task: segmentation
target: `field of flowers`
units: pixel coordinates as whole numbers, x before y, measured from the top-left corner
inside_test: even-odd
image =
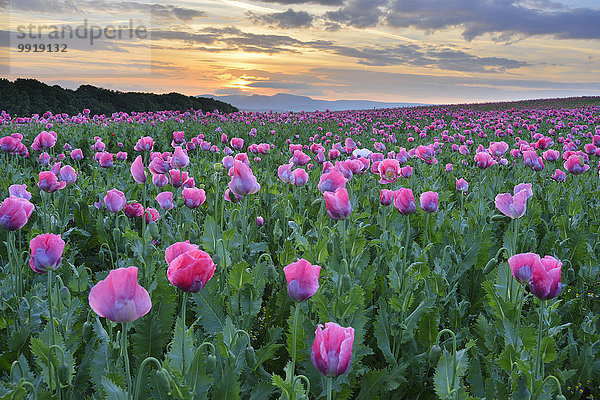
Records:
[[[0,117],[0,399],[479,399],[598,399],[600,388],[599,264],[600,226],[600,105],[523,108],[428,107],[407,109],[279,114],[198,112],[119,113],[108,116],[46,114],[25,118]]]

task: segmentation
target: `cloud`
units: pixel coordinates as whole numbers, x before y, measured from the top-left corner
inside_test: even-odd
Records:
[[[459,49],[454,49],[448,46],[404,44],[389,46],[374,46],[359,48],[335,45],[325,45],[320,48],[344,56],[358,59],[360,64],[372,66],[383,66],[402,65],[435,68],[454,71],[473,72],[503,72],[509,69],[515,69],[529,65],[527,62],[498,57],[481,57],[471,54]]]
[[[562,4],[546,0],[488,0],[484,1],[460,0],[451,1],[439,0],[348,0],[343,6],[334,11],[327,12],[324,17],[335,23],[362,28],[383,24],[388,26],[405,28],[410,27],[428,32],[459,27],[464,38],[469,41],[485,34],[491,34],[493,39],[499,41],[507,41],[516,36],[549,35],[559,39],[600,39],[600,10],[589,8],[569,8]]]
[[[234,27],[206,27],[196,33],[163,30],[157,31],[151,31],[152,40],[163,39],[182,41],[189,45],[203,45],[191,48],[201,51],[219,53],[219,52],[242,51],[252,53],[274,54],[279,53],[299,53],[302,48],[320,48],[332,44],[332,42],[320,40],[312,41],[302,41],[286,35],[264,34],[256,34],[242,31]]]
[[[279,13],[275,13],[259,15],[253,12],[247,12],[248,18],[256,24],[264,24],[282,29],[304,28],[311,27],[313,20],[313,16],[307,12],[303,11],[299,11],[297,12],[290,8],[287,11]]]
[[[143,17],[150,16],[157,21],[177,20],[185,22],[190,22],[197,18],[208,15],[203,11],[167,4],[157,4],[132,1],[117,2],[105,0],[86,1],[60,0],[14,0],[9,3],[0,3],[3,9],[7,8],[11,11],[20,11],[50,14],[72,14],[95,15],[99,13],[104,13],[121,16],[125,13],[134,13]]]
[[[309,3],[322,5],[329,6],[335,6],[343,4],[343,0],[257,0],[264,3],[274,3],[287,5],[296,4],[304,4]]]

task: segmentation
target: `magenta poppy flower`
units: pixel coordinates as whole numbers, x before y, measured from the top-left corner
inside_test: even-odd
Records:
[[[0,139],[0,148],[3,152],[8,153],[12,153],[16,151],[18,146],[19,141],[14,138],[10,136],[6,136],[1,138]]]
[[[324,330],[322,324],[319,324],[316,331],[311,353],[311,360],[313,365],[321,374],[331,377],[335,377],[344,374],[348,369],[350,365],[352,356],[352,347],[354,339],[354,329],[351,327],[345,328],[333,322],[327,322]]]
[[[237,161],[240,161],[249,166],[250,165],[250,161],[248,155],[245,153],[239,153],[234,156],[234,163],[237,159]]]
[[[176,144],[182,144],[185,140],[184,135],[184,131],[174,131],[173,134],[173,142]]]
[[[536,268],[541,267],[541,261],[539,255],[532,253],[520,253],[522,254],[517,254],[509,258],[508,263],[511,269],[512,274],[516,280],[520,283],[528,283],[531,279],[533,272]]]
[[[170,169],[170,165],[169,161],[167,161],[161,156],[157,156],[152,159],[148,167],[151,172],[155,174],[166,174]]]
[[[228,155],[222,159],[222,164],[224,168],[228,170],[232,167],[233,167],[234,162],[234,158],[232,156]]]
[[[77,178],[77,173],[74,169],[74,168],[68,165],[66,165],[61,168],[59,172],[60,176],[60,180],[63,181],[67,184],[71,184],[75,182]]]
[[[285,183],[291,183],[294,181],[294,177],[291,171],[292,164],[285,164],[278,167],[278,175],[279,179]]]
[[[122,323],[134,321],[149,312],[152,306],[151,300],[147,291],[138,284],[137,277],[138,271],[137,267],[132,266],[127,268],[120,268],[115,270],[111,270],[107,278],[97,283],[91,290],[88,298],[90,306],[95,313],[112,321]]]
[[[151,137],[147,136],[145,137],[141,137],[138,141],[134,147],[134,151],[135,150],[139,152],[147,151],[151,151],[153,147],[154,143],[154,141]]]
[[[75,161],[81,161],[83,158],[83,154],[81,149],[77,148],[78,149],[75,149],[70,152],[70,157]]]
[[[183,168],[189,165],[190,161],[186,151],[181,148],[179,146],[175,148],[173,155],[170,162],[170,166],[173,168]]]
[[[489,168],[497,163],[491,156],[491,155],[486,152],[479,152],[475,155],[474,159],[477,164],[478,168],[483,169]]]
[[[229,172],[231,179],[228,185],[230,190],[236,194],[242,196],[257,193],[260,189],[260,184],[258,183],[249,166],[240,161],[235,160],[233,166]]]
[[[571,155],[564,164],[564,167],[566,170],[574,175],[579,175],[590,169],[589,165],[585,164],[583,157],[576,155]]]
[[[439,196],[437,192],[428,191],[421,194],[420,199],[420,203],[421,207],[425,212],[432,213],[438,210],[438,200]]]
[[[448,173],[453,171],[453,164],[449,163],[447,163],[445,167],[445,172]]]
[[[491,154],[497,158],[498,158],[502,157],[509,147],[509,145],[503,141],[499,142],[492,142],[489,147],[489,150]]]
[[[0,206],[0,226],[9,231],[17,230],[23,227],[28,221],[35,207],[29,200],[20,197],[10,196],[4,200]]]
[[[240,150],[243,148],[244,144],[244,140],[241,138],[232,138],[230,143],[232,148],[237,149],[235,150]]]
[[[541,259],[541,265],[534,269],[529,284],[529,288],[536,297],[545,300],[553,298],[559,295],[562,290],[561,273],[562,262],[559,260],[551,256],[546,256]]]
[[[326,211],[330,218],[335,220],[339,220],[344,219],[350,216],[352,210],[352,206],[348,194],[347,189],[343,188],[338,188],[333,192],[324,192],[323,195],[325,200],[326,206]]]
[[[394,204],[397,210],[403,215],[408,215],[416,211],[416,206],[412,190],[405,188],[400,188],[399,190],[395,191]]]
[[[121,151],[116,154],[116,156],[117,160],[122,161],[128,160],[127,159],[128,153]]]
[[[25,184],[20,185],[16,184],[14,184],[9,187],[9,195],[12,196],[22,198],[27,200],[31,200],[32,196],[32,194],[31,193],[27,191],[27,185]]]
[[[100,155],[98,160],[101,167],[106,168],[112,168],[114,165],[114,154],[105,152]]]
[[[290,158],[290,163],[292,163],[297,166],[303,166],[310,162],[311,158],[303,152],[300,150],[295,150],[291,159]]]
[[[379,163],[378,167],[378,171],[380,175],[380,179],[379,183],[385,184],[392,183],[396,181],[400,172],[400,166],[398,160],[394,159],[385,159]]]
[[[165,258],[169,266],[167,272],[167,277],[173,285],[186,292],[191,292],[195,293],[201,290],[212,277],[216,267],[211,257],[206,252],[199,250],[197,245],[193,245],[187,241],[176,243],[168,247],[165,252]]]
[[[261,216],[257,216],[256,221],[256,223],[258,227],[262,227],[264,224],[264,218]]]
[[[313,296],[317,291],[319,287],[318,279],[321,267],[317,265],[313,265],[305,259],[297,259],[297,261],[284,267],[284,272],[287,282],[287,292],[291,299],[298,302],[301,302],[306,300]]]
[[[565,182],[566,180],[566,176],[565,172],[559,169],[556,169],[555,173],[551,176],[556,182]]]
[[[394,201],[395,191],[387,189],[382,189],[380,193],[380,204],[384,206],[387,206],[391,205]]]
[[[58,177],[60,172],[61,164],[61,162],[57,162],[53,164],[50,170],[53,173]]]
[[[141,217],[143,213],[143,205],[139,203],[135,203],[127,204],[124,208],[124,212],[127,217],[130,218],[134,218]]]
[[[307,173],[304,169],[300,168],[296,169],[292,172],[293,178],[293,182],[291,183],[295,186],[302,186],[306,184],[309,178]]]
[[[182,196],[184,200],[184,205],[189,208],[192,209],[198,208],[200,206],[204,203],[206,199],[206,195],[204,189],[192,188],[184,188],[182,192]]]
[[[143,162],[142,157],[141,155],[138,155],[132,164],[130,168],[130,170],[132,177],[133,177],[135,182],[142,184],[146,182],[147,178],[145,174]]]
[[[513,219],[519,218],[523,216],[526,210],[526,204],[528,196],[527,190],[522,190],[513,196],[508,193],[498,194],[495,199],[495,204],[497,209],[505,215]]]
[[[38,187],[42,190],[48,193],[52,193],[58,190],[62,189],[66,187],[66,182],[59,182],[56,175],[50,171],[43,171],[39,173],[39,178]]]
[[[330,172],[324,173],[321,175],[319,183],[318,188],[321,193],[328,192],[335,192],[336,189],[345,187],[347,180],[341,172],[337,169],[332,169]]]
[[[188,172],[184,171],[181,171],[177,169],[173,169],[169,170],[169,175],[173,187],[178,188],[184,186],[188,187],[192,187],[194,186],[193,182],[193,178],[190,178]],[[191,183],[187,181],[191,179]],[[186,182],[188,185],[186,186]]]
[[[520,183],[514,187],[513,193],[516,195],[518,193],[522,191],[526,191],[526,197],[529,198],[533,196],[532,185],[531,183]]]
[[[459,192],[464,193],[468,191],[469,184],[468,183],[464,178],[459,178],[461,179],[456,179],[456,190]]]
[[[33,150],[38,151],[51,148],[56,144],[57,139],[57,135],[54,131],[46,132],[48,131],[43,131],[37,135],[32,144],[31,147]]]
[[[173,193],[169,191],[165,192],[162,192],[157,195],[155,199],[159,204],[160,208],[164,210],[169,210],[173,208],[174,208],[173,199]]]
[[[108,211],[112,213],[116,213],[122,210],[125,206],[127,202],[124,193],[116,189],[112,189],[107,192],[104,198],[104,203]]]
[[[56,270],[60,264],[65,243],[61,236],[50,233],[46,233],[37,236],[30,241],[31,256],[29,262],[29,264],[33,271],[39,274],[45,273],[48,270]]]

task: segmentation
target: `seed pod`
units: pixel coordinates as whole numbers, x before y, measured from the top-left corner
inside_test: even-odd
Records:
[[[85,342],[89,342],[91,340],[93,331],[92,330],[92,325],[90,322],[86,321],[83,325],[82,330],[82,335],[83,339]]]
[[[247,365],[252,368],[256,365],[256,360],[255,351],[253,347],[252,346],[248,346],[245,350],[245,357]]]
[[[441,355],[441,350],[440,346],[436,344],[437,345],[432,346],[429,353],[429,362],[431,366],[437,365],[438,362]]]
[[[176,203],[176,207],[183,207],[184,203],[184,201],[183,197],[178,197]]]
[[[152,238],[156,240],[159,238],[159,232],[157,224],[153,221],[152,221],[148,224],[148,228],[147,228]]]
[[[352,284],[350,276],[346,274],[346,275],[343,276],[342,281],[342,291],[345,293],[349,291],[350,291]]]
[[[59,297],[62,303],[65,307],[70,307],[71,297],[69,290],[66,286],[62,286],[59,290]]]
[[[485,266],[483,270],[484,275],[485,274],[487,274],[490,272],[496,267],[497,263],[498,262],[496,258],[491,258]]]
[[[573,282],[575,279],[575,272],[573,268],[571,266],[567,271],[567,281],[569,282]]]
[[[223,165],[221,163],[215,163],[213,166],[214,170],[218,172],[224,169]]]
[[[115,227],[112,232],[114,242],[116,243],[120,243],[122,234],[121,235],[121,231],[117,228]]]
[[[556,396],[556,400],[566,400],[565,396],[561,394],[560,394]]]
[[[163,368],[162,368],[156,372],[156,378],[159,389],[162,393],[167,393],[171,390],[171,386],[169,377],[168,376],[168,372]]]
[[[270,281],[273,281],[277,280],[278,276],[278,273],[274,265],[269,265],[267,269],[267,276]]]
[[[451,260],[456,264],[459,264],[460,262],[456,253],[453,249],[450,253]]]
[[[216,356],[211,354],[207,357],[206,362],[206,372],[207,374],[211,374],[215,371],[216,367]]]
[[[221,258],[219,254],[215,254],[212,258],[214,263],[217,265],[220,265],[221,263]]]
[[[70,375],[69,366],[67,363],[64,362],[58,365],[58,378],[61,385],[68,385],[70,379]]]

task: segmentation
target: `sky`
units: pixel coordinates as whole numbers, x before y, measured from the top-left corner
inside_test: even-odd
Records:
[[[262,94],[288,93],[326,100],[350,99],[437,104],[593,95],[600,95],[600,0],[277,0],[134,1],[86,0],[0,0],[0,12],[10,18],[0,18],[0,72],[6,78],[32,78],[74,89],[85,83],[116,90],[164,93],[175,91],[189,95]],[[73,36],[78,27],[80,39]]]

